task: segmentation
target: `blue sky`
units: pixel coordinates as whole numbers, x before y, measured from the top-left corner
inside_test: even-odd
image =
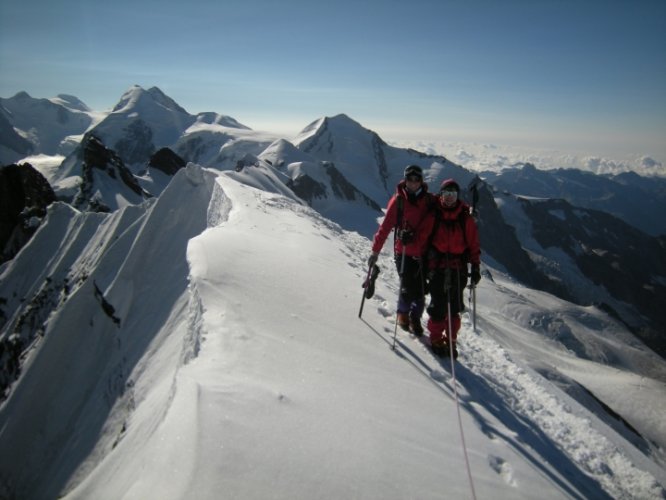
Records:
[[[74,94],[96,110],[110,109],[130,85],[157,86],[191,113],[211,111],[230,115],[252,128],[293,135],[319,117],[345,113],[387,140],[463,140],[550,148],[595,155],[647,154],[666,164],[666,0],[629,0],[465,0],[407,1],[195,0],[174,2],[169,0],[0,0],[0,97],[10,97],[22,89],[35,97],[52,97],[59,93]]]

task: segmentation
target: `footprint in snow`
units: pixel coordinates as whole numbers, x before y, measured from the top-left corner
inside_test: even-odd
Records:
[[[383,306],[382,306],[378,308],[378,312],[383,316],[386,318],[387,318],[391,317],[393,313]]]
[[[500,457],[492,455],[489,455],[488,459],[490,467],[498,474],[499,474],[506,483],[511,486],[515,487],[517,484],[513,476],[513,470],[510,464]]]

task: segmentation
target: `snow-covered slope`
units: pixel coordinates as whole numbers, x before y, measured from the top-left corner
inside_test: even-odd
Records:
[[[404,168],[410,164],[416,164],[424,168],[426,181],[430,183],[431,189],[436,191],[441,181],[448,177],[456,177],[465,187],[475,175],[448,161],[444,156],[427,155],[413,150],[396,148],[388,145],[374,132],[367,129],[346,115],[341,114],[331,117],[325,117],[315,121],[306,127],[292,142],[297,148],[319,161],[332,163],[348,181],[377,204],[384,206],[386,201],[403,175]]]
[[[280,139],[264,150],[259,157],[287,176],[289,185],[299,197],[325,217],[335,221],[347,229],[356,231],[362,234],[372,234],[376,228],[376,218],[381,215],[381,205],[368,197],[342,175],[333,162],[323,160],[302,151],[286,140]]]
[[[254,131],[239,123],[231,117],[209,113],[200,113],[197,117],[195,122],[185,130],[179,139],[172,146],[173,150],[187,161],[225,170],[235,168],[238,162],[247,154],[258,155],[276,139],[278,135]]]
[[[52,99],[34,98],[25,92],[21,92],[10,98],[0,98],[0,122],[11,127],[4,130],[0,142],[0,164],[15,162],[30,153],[51,155],[60,154],[67,154],[73,150],[73,145],[82,134],[98,120],[98,114],[91,111],[85,104],[75,97],[62,95]],[[29,150],[17,143],[18,139],[12,139],[13,134],[17,134],[30,145]]]
[[[493,268],[478,290],[479,326],[475,333],[465,316],[455,382],[448,363],[434,358],[420,341],[399,332],[396,351],[391,350],[397,280],[388,251],[380,257],[382,272],[375,297],[366,302],[362,321],[357,318],[369,239],[347,232],[290,196],[256,189],[266,177],[259,166],[225,174],[191,165],[177,173],[160,198],[110,214],[80,213],[56,203],[44,225],[16,258],[0,269],[0,296],[10,298],[2,307],[8,318],[2,334],[27,335],[29,320],[45,328],[34,338],[21,374],[0,410],[0,496],[28,498],[301,498],[471,498],[473,488],[479,498],[664,498],[663,415],[666,398],[665,364],[606,315],[591,308],[580,308],[519,286]],[[575,384],[614,407],[636,431],[627,432],[603,410],[604,423],[561,389],[584,401]],[[465,449],[459,429],[453,384],[459,393]],[[575,348],[561,338],[568,332],[583,347]],[[469,457],[471,482],[467,478],[464,449]]]

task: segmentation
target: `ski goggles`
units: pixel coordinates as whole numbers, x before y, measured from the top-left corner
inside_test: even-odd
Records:
[[[445,198],[449,200],[453,200],[458,198],[458,194],[457,190],[453,189],[446,189],[441,191],[440,192],[440,196]]]
[[[414,174],[410,174],[405,177],[405,180],[411,182],[420,182],[422,181],[422,177],[420,175]]]

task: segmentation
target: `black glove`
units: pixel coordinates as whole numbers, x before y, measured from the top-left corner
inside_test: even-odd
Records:
[[[378,258],[378,253],[375,253],[373,252],[368,259],[368,267],[370,268],[374,266],[377,262]]]
[[[480,267],[478,264],[473,264],[471,267],[471,281],[474,286],[476,286],[479,282],[481,278]]]
[[[398,235],[401,242],[406,245],[407,244],[412,243],[414,240],[414,232],[411,230],[405,229],[403,229],[399,231]]]

